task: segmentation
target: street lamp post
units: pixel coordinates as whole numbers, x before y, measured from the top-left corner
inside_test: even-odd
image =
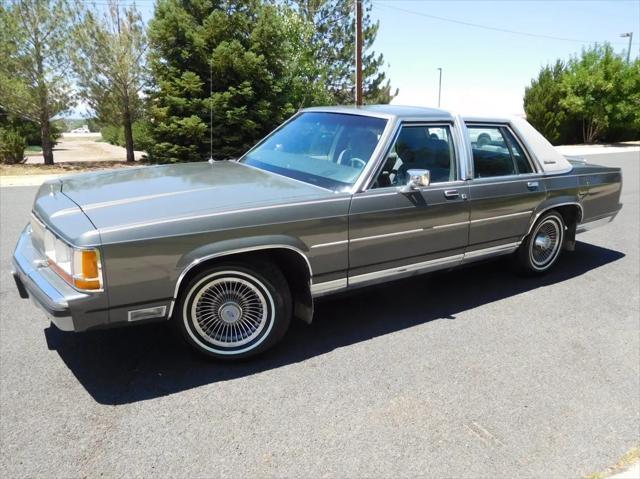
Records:
[[[632,44],[633,32],[626,32],[628,33],[624,33],[620,34],[620,37],[624,38],[628,37],[629,39],[629,43],[627,53],[627,63],[631,62],[630,61],[630,53]]]
[[[441,94],[442,76],[442,68],[438,67],[439,73],[439,78],[438,97],[438,108],[440,108],[441,102]]]

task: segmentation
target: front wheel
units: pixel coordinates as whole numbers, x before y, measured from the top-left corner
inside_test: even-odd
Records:
[[[220,265],[200,273],[191,280],[181,295],[174,320],[187,343],[197,351],[208,356],[224,359],[233,359],[249,357],[261,353],[275,344],[284,336],[290,323],[291,313],[291,297],[287,281],[279,269],[268,263],[256,265],[246,265],[238,263]]]
[[[559,213],[553,211],[543,215],[536,223],[532,229],[531,233],[524,240],[516,254],[516,260],[520,271],[526,274],[542,274],[549,270],[556,262],[561,252],[564,239],[565,225],[563,218]]]

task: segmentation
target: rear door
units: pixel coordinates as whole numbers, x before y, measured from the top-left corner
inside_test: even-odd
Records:
[[[467,123],[467,128],[471,143],[473,158],[473,177],[469,182],[470,219],[468,258],[476,255],[504,249],[515,248],[527,232],[531,217],[536,207],[547,197],[542,174],[535,170],[534,164],[522,143],[507,124],[481,123]]]
[[[452,124],[432,123],[404,123],[401,127],[376,175],[372,186],[363,192],[355,194],[352,201],[349,219],[349,285],[356,285],[395,275],[460,263],[467,243],[469,225],[468,186],[459,177],[458,169],[459,154],[453,141]],[[405,183],[407,169],[428,169],[431,174],[431,185],[408,193],[401,193],[397,187]]]

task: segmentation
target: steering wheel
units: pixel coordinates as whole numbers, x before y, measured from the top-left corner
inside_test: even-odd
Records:
[[[366,162],[363,160],[359,158],[351,158],[349,161],[351,167],[358,168],[359,166],[361,170],[362,169],[366,166]]]

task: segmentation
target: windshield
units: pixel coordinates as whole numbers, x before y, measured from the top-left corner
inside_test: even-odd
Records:
[[[245,155],[241,161],[253,166],[319,186],[337,191],[347,191],[355,182],[365,166],[369,161],[387,123],[386,119],[356,115],[320,112],[306,112],[298,116],[271,135],[255,148]]]

